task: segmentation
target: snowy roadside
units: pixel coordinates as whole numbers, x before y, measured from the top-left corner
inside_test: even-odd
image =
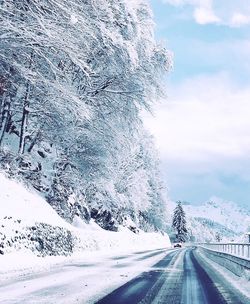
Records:
[[[162,248],[170,248],[170,244],[168,242],[168,238],[156,233],[150,233],[140,232],[140,234],[135,234],[127,229],[119,232],[114,232],[106,231],[100,228],[92,230],[93,228],[92,225],[81,232],[85,234],[85,242],[81,242],[86,245],[88,249],[84,248],[68,256],[49,256],[43,257],[35,255],[33,252],[27,250],[14,252],[0,256],[0,284],[10,280],[16,277],[25,277],[34,272],[38,273],[51,270],[51,268],[59,268],[66,263],[70,263],[75,261],[82,260],[92,262],[98,259],[107,258],[122,255],[129,255],[139,251],[147,251],[156,250]]]
[[[120,226],[118,232],[104,230],[93,221],[87,223],[78,216],[75,216],[72,224],[70,224],[60,217],[48,203],[34,191],[25,188],[22,184],[7,178],[2,174],[0,174],[0,243],[0,251],[3,267],[8,266],[5,262],[5,256],[14,253],[20,253],[20,258],[24,252],[28,256],[31,251],[34,255],[45,256],[70,255],[78,252],[93,251],[131,251],[152,249],[170,246],[169,238],[167,234],[155,233],[146,233],[138,229],[136,234],[126,227]],[[23,259],[19,258],[21,264]],[[11,264],[16,264],[14,260]],[[10,261],[11,257],[6,260]]]
[[[73,231],[81,238],[81,247],[70,256],[36,256],[35,252],[21,250],[5,254],[0,256],[0,303],[44,303],[48,304],[53,302],[69,304],[78,302],[78,300],[84,303],[93,303],[94,299],[100,298],[112,290],[121,285],[140,273],[148,269],[166,254],[166,250],[170,245],[168,236],[157,233],[146,233],[141,230],[138,234],[132,233],[129,229],[122,227],[119,232],[113,232],[104,230],[94,223],[91,223],[80,228],[72,227]],[[149,255],[148,259],[143,257]],[[158,249],[166,247],[163,250]]]
[[[213,270],[223,277],[224,281],[225,279],[229,285],[230,286],[234,289],[238,291],[245,297],[250,300],[250,283],[246,278],[237,276],[235,274],[224,267],[213,261],[207,257],[205,255],[200,249],[199,251],[199,255],[203,261],[209,265]]]
[[[0,295],[1,293],[0,303],[38,303],[63,303],[68,304],[79,303],[93,303],[119,286],[125,283],[137,275],[145,271],[149,270],[151,266],[161,259],[172,250],[162,249],[157,250],[143,251],[134,253],[130,252],[116,252],[112,254],[105,252],[85,252],[81,257],[76,255],[69,258],[55,257],[38,258],[40,263],[34,263],[32,267],[10,273],[1,271],[0,278]]]
[[[167,234],[155,233],[146,233],[138,229],[138,233],[134,233],[126,227],[120,226],[118,232],[104,230],[93,221],[86,223],[79,217],[75,217],[73,223],[69,224],[58,215],[46,201],[35,192],[26,188],[20,183],[10,180],[0,173],[0,183],[1,187],[0,196],[1,205],[0,212],[0,303],[60,303],[71,304],[80,301],[84,303],[93,303],[94,299],[102,296],[149,268],[166,254],[166,249],[162,250],[158,248],[170,248],[170,242]]]

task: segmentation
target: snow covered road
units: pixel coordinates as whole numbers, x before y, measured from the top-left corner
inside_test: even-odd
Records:
[[[249,304],[250,300],[236,289],[223,275],[215,270],[218,265],[214,263],[210,263],[194,248],[186,248],[182,249],[166,249],[150,250],[117,255],[106,255],[94,253],[82,258],[66,260],[56,264],[45,271],[28,271],[9,274],[0,274],[0,304],[7,304],[37,304],[44,303],[71,304],[75,303],[121,304],[133,303],[148,304],[221,304],[227,303],[234,304]]]
[[[155,264],[149,272],[144,272],[139,276],[128,282],[97,302],[99,304],[109,304],[113,303],[120,304],[132,303],[149,304],[209,304],[246,304],[250,303],[250,299],[244,296],[238,291],[233,288],[225,279],[211,269],[209,265],[204,262],[194,248],[189,248],[172,252],[159,262]]]

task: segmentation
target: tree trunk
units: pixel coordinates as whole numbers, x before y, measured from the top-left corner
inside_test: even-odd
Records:
[[[26,87],[26,91],[23,106],[23,112],[22,116],[20,134],[19,145],[19,149],[18,153],[21,154],[25,153],[24,152],[25,146],[25,139],[27,126],[28,116],[29,110],[28,112],[29,102],[30,84],[29,80]]]
[[[36,134],[29,147],[27,150],[29,153],[31,152],[34,146],[37,142],[39,140],[40,134],[40,130],[38,130],[38,132]]]
[[[19,147],[18,153],[21,154],[23,154],[25,150],[25,142],[26,134],[28,119],[29,110],[30,100],[29,101],[30,87],[31,85],[29,80],[28,79],[26,86],[26,90],[23,105],[23,110],[21,124],[20,132]],[[29,65],[29,69],[31,69],[34,53],[32,52],[30,59]]]
[[[2,129],[4,118],[4,108],[6,97],[6,92],[5,92],[1,95],[0,106],[0,130]]]
[[[0,140],[0,147],[1,147],[6,130],[9,122],[10,116],[10,97],[7,97],[5,100],[4,106],[2,111],[1,120]]]

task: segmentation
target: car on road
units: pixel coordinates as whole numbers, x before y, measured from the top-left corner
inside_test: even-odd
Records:
[[[180,243],[175,243],[174,246],[174,248],[181,248],[182,246],[182,244]]]

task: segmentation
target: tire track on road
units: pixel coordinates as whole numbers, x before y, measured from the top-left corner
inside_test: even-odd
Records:
[[[177,250],[169,253],[161,260],[153,266],[153,270],[143,273],[132,280],[128,282],[100,300],[95,303],[98,304],[109,304],[113,303],[118,304],[126,304],[131,303],[135,304],[140,303],[140,301],[144,299],[149,291],[160,278],[164,272],[166,267],[170,264],[172,260],[178,253]]]

